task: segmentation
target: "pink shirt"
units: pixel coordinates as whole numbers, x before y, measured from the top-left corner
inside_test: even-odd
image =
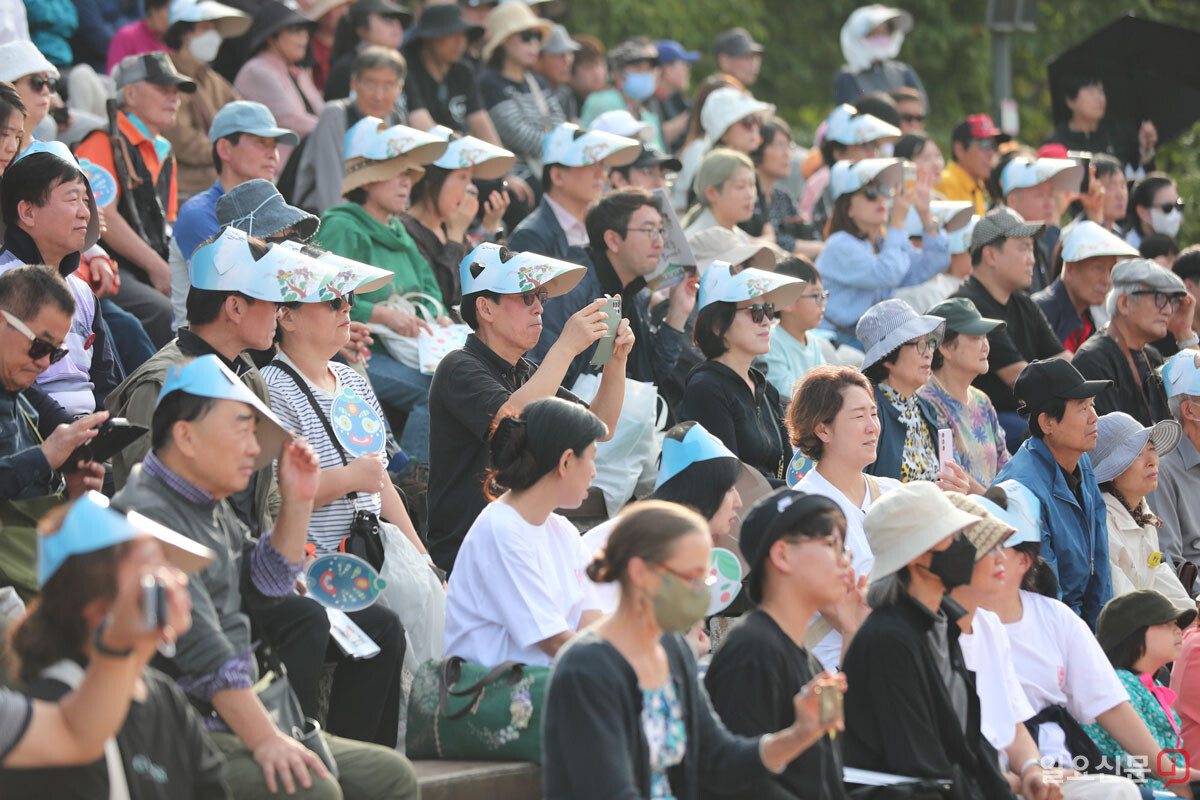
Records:
[[[1183,745],[1190,763],[1197,764],[1200,757],[1200,629],[1193,626],[1184,631],[1181,657],[1175,662],[1169,687],[1177,693],[1174,709],[1180,717],[1182,731]]]
[[[111,74],[120,61],[127,56],[159,51],[164,51],[168,49],[158,36],[148,27],[144,19],[127,24],[117,30],[110,43],[107,56],[107,72]]]
[[[544,198],[554,214],[556,219],[566,235],[568,245],[585,247],[590,243],[585,223],[574,216],[562,206],[553,200],[548,194]]]
[[[239,71],[233,85],[243,98],[261,103],[269,108],[279,126],[294,131],[302,138],[312,131],[324,106],[322,96],[313,83],[310,69],[287,65],[280,57],[268,49],[264,49],[245,63]],[[279,144],[279,172],[283,169],[293,149],[291,145]]]

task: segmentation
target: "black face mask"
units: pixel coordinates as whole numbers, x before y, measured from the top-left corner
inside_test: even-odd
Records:
[[[972,578],[975,561],[976,549],[969,539],[961,535],[944,550],[932,552],[928,570],[939,578],[948,592],[960,586],[969,584]]]

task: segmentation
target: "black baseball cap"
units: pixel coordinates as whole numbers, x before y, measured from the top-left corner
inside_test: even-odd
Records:
[[[1030,416],[1041,412],[1052,399],[1084,399],[1093,397],[1113,385],[1112,380],[1086,380],[1071,363],[1060,357],[1029,362],[1019,375],[1013,387],[1014,393],[1020,402],[1018,412],[1025,416]]]
[[[660,166],[667,170],[677,172],[681,171],[681,162],[677,158],[665,153],[652,144],[642,144],[641,151],[636,160],[629,166],[645,168]]]
[[[1150,588],[1126,593],[1110,600],[1102,609],[1097,619],[1095,636],[1106,653],[1139,628],[1174,622],[1182,629],[1188,627],[1197,617],[1196,607],[1180,609],[1161,593]]]
[[[782,487],[761,498],[750,508],[742,522],[740,530],[740,548],[750,570],[744,582],[750,598],[755,604],[761,600],[761,585],[764,562],[771,546],[784,535],[795,529],[798,522],[812,514],[822,511],[836,511],[840,514],[840,509],[834,501],[822,495],[808,494],[786,487]]]
[[[162,51],[128,56],[121,60],[114,71],[114,82],[118,92],[126,86],[142,81],[164,86],[175,85],[181,91],[192,94],[197,88],[195,82],[178,72],[167,53]]]
[[[763,53],[764,49],[762,45],[754,40],[750,33],[745,28],[737,27],[724,31],[718,35],[714,41],[713,49],[714,55],[744,56]]]

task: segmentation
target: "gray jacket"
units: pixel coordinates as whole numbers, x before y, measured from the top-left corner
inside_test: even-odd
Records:
[[[355,103],[346,97],[326,104],[315,127],[307,136],[296,176],[294,195],[290,200],[293,204],[320,216],[329,208],[342,202],[342,185],[344,174],[344,141],[347,130],[364,116]],[[408,119],[401,100],[384,120],[387,125],[404,124]]]

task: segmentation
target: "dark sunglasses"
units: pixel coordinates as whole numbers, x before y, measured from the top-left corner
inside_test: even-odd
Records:
[[[343,306],[350,308],[354,306],[354,293],[350,292],[341,297],[336,297],[326,302],[330,309],[335,312],[342,310]]]
[[[737,310],[748,311],[752,322],[756,324],[760,324],[765,320],[773,318],[775,310],[774,303],[766,303],[762,304],[758,304],[745,307]]]
[[[30,340],[28,355],[31,360],[37,361],[48,356],[50,365],[55,364],[69,353],[66,347],[58,347],[52,343],[36,336],[33,331],[18,318],[6,310],[0,309],[0,313],[10,326]]]
[[[41,93],[43,89],[48,88],[51,93],[55,92],[58,87],[58,83],[57,79],[44,77],[36,74],[29,77],[29,83],[32,90],[36,93]]]
[[[525,43],[530,43],[535,41],[540,43],[543,39],[543,34],[540,30],[532,29],[526,29],[528,30],[521,31],[519,35],[521,41]]]
[[[756,115],[751,115],[739,120],[739,124],[743,127],[749,129],[760,129],[763,124],[762,118]]]
[[[890,197],[890,192],[886,188],[875,185],[869,185],[860,190],[866,200],[873,202],[881,198],[885,198]]]
[[[548,298],[548,290],[545,288],[538,288],[538,289],[527,292],[520,295],[526,307],[531,307],[535,300],[544,306]]]
[[[1183,296],[1176,294],[1169,294],[1164,292],[1153,290],[1138,290],[1129,294],[1136,296],[1149,295],[1153,295],[1154,303],[1157,310],[1163,310],[1169,308],[1172,314],[1180,310],[1183,302]]]
[[[1161,204],[1160,208],[1163,214],[1168,214],[1173,210],[1177,209],[1182,213],[1185,207],[1185,201],[1181,198],[1173,202],[1168,202]]]
[[[923,114],[901,114],[900,116],[902,123],[923,123],[927,117]]]

